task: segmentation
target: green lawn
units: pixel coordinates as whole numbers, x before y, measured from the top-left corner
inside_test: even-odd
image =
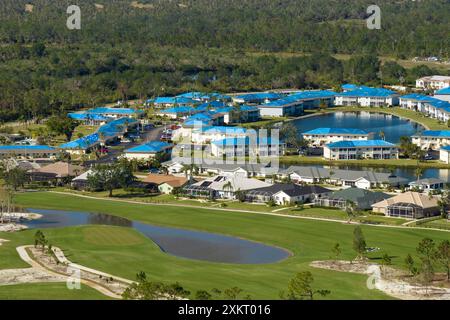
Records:
[[[197,208],[142,205],[76,198],[72,196],[36,192],[16,195],[16,201],[24,206],[68,210],[79,210],[108,213],[152,224],[208,231],[236,236],[286,248],[292,252],[293,256],[278,263],[259,265],[244,265],[213,263],[178,258],[161,252],[155,244],[147,240],[141,243],[135,240],[118,241],[98,240],[106,237],[89,235],[91,232],[98,233],[97,227],[79,227],[49,230],[45,230],[51,243],[64,249],[72,261],[120,276],[133,279],[135,274],[141,270],[147,272],[151,279],[173,282],[178,281],[190,291],[202,289],[210,290],[215,287],[221,289],[238,286],[253,297],[262,299],[277,298],[280,291],[286,289],[289,280],[297,271],[310,270],[315,277],[315,285],[320,288],[330,289],[333,293],[327,298],[338,299],[384,299],[389,297],[380,292],[367,289],[365,285],[366,276],[309,268],[310,261],[330,259],[332,246],[338,241],[343,248],[342,258],[349,259],[355,257],[352,248],[352,233],[355,226],[330,222],[323,222],[246,213],[227,212],[201,209]],[[407,253],[414,254],[416,245],[422,238],[428,236],[438,241],[449,238],[447,233],[430,230],[399,229],[379,227],[362,226],[369,246],[378,247],[382,250],[371,254],[371,258],[378,259],[386,251],[392,256],[393,264],[401,266]],[[21,243],[31,243],[33,230],[11,234],[0,234],[1,238],[13,240],[0,247],[0,268],[13,267],[22,267],[23,263],[14,252],[14,247]],[[120,235],[123,240],[131,237]],[[128,241],[135,243],[129,246]]]
[[[420,227],[437,228],[437,229],[450,230],[450,220],[446,219],[438,219],[436,220],[432,220],[428,222],[423,223],[419,225]]]
[[[107,299],[109,298],[88,286],[82,285],[80,290],[68,290],[65,283],[37,283],[35,284],[20,284],[16,285],[0,286],[0,300],[74,300],[96,300]]]

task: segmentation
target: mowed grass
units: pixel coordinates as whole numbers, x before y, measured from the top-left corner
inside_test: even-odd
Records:
[[[178,258],[164,253],[152,242],[147,240],[140,244],[130,245],[91,244],[86,233],[99,232],[97,227],[78,227],[44,230],[52,244],[63,248],[70,259],[75,262],[133,280],[138,271],[145,271],[151,279],[169,282],[177,281],[192,292],[198,290],[225,289],[236,285],[254,298],[265,299],[278,298],[280,290],[286,290],[288,282],[296,272],[308,270],[314,274],[316,287],[331,290],[330,299],[388,299],[387,295],[375,290],[369,290],[366,286],[367,276],[316,269],[308,266],[311,261],[330,259],[332,246],[338,241],[342,248],[342,259],[352,259],[355,255],[352,249],[352,235],[354,226],[343,223],[325,222],[245,213],[217,211],[209,209],[132,204],[80,198],[68,195],[35,192],[17,195],[15,200],[23,206],[54,209],[108,213],[151,224],[207,231],[235,236],[285,248],[293,253],[291,257],[277,263],[257,265],[245,265],[214,263]],[[418,242],[425,237],[430,237],[437,241],[450,238],[448,233],[429,230],[424,230],[362,226],[368,245],[382,250],[370,254],[370,258],[377,260],[386,252],[391,256],[394,266],[403,267],[404,257],[409,253],[414,254]],[[0,234],[0,238],[13,240],[0,249],[0,264],[1,268],[19,266],[23,264],[17,255],[10,248],[22,243],[32,243],[34,230],[30,230],[13,234]],[[7,264],[1,262],[7,255],[13,255]]]
[[[144,243],[146,239],[140,235],[135,233],[132,229],[104,227],[96,227],[87,227],[82,230],[85,241],[91,244],[98,245],[125,246],[136,245]]]
[[[69,290],[65,283],[37,283],[35,284],[20,284],[16,285],[0,286],[0,300],[99,300],[107,299],[109,298],[95,290],[85,285],[81,285],[81,289],[77,289]]]

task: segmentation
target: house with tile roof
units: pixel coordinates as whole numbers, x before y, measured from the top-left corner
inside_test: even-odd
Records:
[[[416,192],[405,192],[372,204],[372,210],[378,213],[382,213],[387,216],[417,219],[439,215],[440,211],[437,197],[430,197],[429,195]]]
[[[266,203],[272,200],[279,205],[287,205],[297,203],[303,203],[312,201],[317,198],[330,194],[333,191],[319,186],[303,186],[290,183],[285,184],[275,184],[271,186],[257,189],[246,192],[246,201],[257,203]]]
[[[371,209],[373,204],[381,201],[390,197],[389,195],[381,192],[375,192],[363,189],[353,187],[351,188],[345,189],[334,192],[328,196],[321,197],[314,200],[314,204],[317,206],[334,207],[346,209],[348,205],[353,204],[357,210],[367,210]]]
[[[164,194],[171,194],[175,188],[179,188],[185,186],[190,180],[183,176],[176,176],[168,174],[169,175],[161,174],[149,174],[143,181],[147,183],[156,185],[159,191]]]

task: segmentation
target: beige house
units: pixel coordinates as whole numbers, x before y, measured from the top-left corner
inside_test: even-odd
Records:
[[[438,215],[439,213],[438,198],[429,196],[429,195],[416,192],[405,192],[384,200],[383,200],[372,205],[372,210],[377,213],[382,213],[387,216],[417,219]]]
[[[178,187],[182,187],[188,183],[189,179],[185,177],[179,177],[171,175],[157,174],[149,174],[143,181],[147,183],[149,183],[157,185],[158,187],[159,192],[163,193],[164,194],[171,194],[174,189]]]

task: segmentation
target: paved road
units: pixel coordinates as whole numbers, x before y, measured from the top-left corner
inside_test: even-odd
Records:
[[[109,148],[108,154],[97,160],[87,161],[85,165],[90,166],[96,164],[103,164],[112,162],[119,157],[124,149],[128,149],[139,145],[145,142],[156,140],[160,140],[164,127],[156,127],[142,133],[141,134],[142,141],[138,142],[122,143],[119,146],[123,147],[123,149],[115,149]]]

